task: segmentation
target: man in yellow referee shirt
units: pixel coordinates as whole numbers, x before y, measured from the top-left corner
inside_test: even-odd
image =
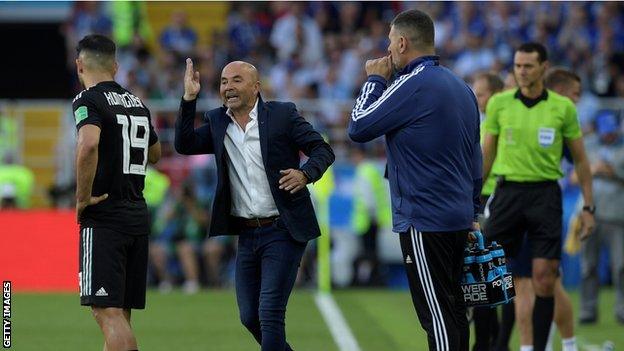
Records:
[[[561,255],[562,209],[561,189],[556,181],[563,176],[560,165],[564,141],[571,151],[583,193],[584,203],[582,218],[584,225],[582,239],[590,234],[594,226],[591,172],[585,152],[575,106],[571,100],[545,88],[543,80],[548,65],[546,48],[539,43],[525,43],[517,49],[514,56],[514,74],[519,88],[497,94],[490,99],[486,111],[483,172],[484,180],[491,173],[499,178],[499,182],[488,208],[489,216],[486,231],[487,238],[502,244],[508,256],[515,257],[526,234],[532,255],[532,280],[536,295],[533,313],[533,345],[521,345],[521,351],[540,351],[545,349],[554,311],[553,293]]]

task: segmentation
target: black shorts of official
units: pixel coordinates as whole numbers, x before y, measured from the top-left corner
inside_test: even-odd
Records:
[[[81,305],[100,307],[114,307],[126,309],[145,309],[146,283],[148,257],[148,235],[137,236],[125,234],[105,228],[94,228],[82,227],[80,232],[79,284]]]
[[[514,277],[525,278],[532,278],[532,255],[530,246],[528,242],[525,238],[518,253],[515,257],[507,257],[507,267],[508,271],[512,272]],[[557,272],[557,277],[560,277],[562,274],[562,269],[560,266]]]
[[[561,255],[562,233],[562,201],[561,190],[557,182],[553,181],[530,183],[523,183],[503,181],[498,184],[494,193],[489,201],[489,205],[485,211],[487,215],[484,233],[488,241],[496,241],[502,245],[508,257],[515,257],[519,254],[526,234],[532,258],[560,259]]]
[[[418,317],[422,327],[427,332],[429,350],[446,351],[468,351],[469,331],[464,302],[460,284],[463,260],[463,253],[466,243],[468,231],[444,232],[418,232],[412,228],[407,232],[400,233],[400,242],[411,294]]]
[[[513,257],[507,257],[507,267],[508,271],[512,272],[514,277],[527,278],[532,278],[532,255],[530,246],[525,235],[525,237],[517,254]]]

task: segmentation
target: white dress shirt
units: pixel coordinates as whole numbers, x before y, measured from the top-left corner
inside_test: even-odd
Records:
[[[228,173],[230,180],[230,186],[232,202],[231,213],[234,216],[248,218],[262,218],[280,215],[277,208],[272,195],[263,162],[259,137],[258,114],[258,98],[249,115],[250,120],[246,125],[244,130],[236,121],[229,107],[226,113],[232,120],[226,130],[224,141],[227,155]]]

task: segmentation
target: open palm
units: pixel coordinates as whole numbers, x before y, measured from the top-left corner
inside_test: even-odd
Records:
[[[197,96],[201,88],[200,83],[200,79],[199,72],[194,70],[192,59],[188,58],[186,60],[186,67],[184,79],[184,100],[191,101],[189,100],[194,100]]]

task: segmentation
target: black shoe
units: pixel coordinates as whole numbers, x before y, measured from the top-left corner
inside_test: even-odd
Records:
[[[597,318],[594,314],[593,316],[581,316],[579,319],[579,324],[583,325],[594,324],[597,322]]]
[[[616,315],[616,319],[618,323],[624,325],[624,316],[622,315]]]

